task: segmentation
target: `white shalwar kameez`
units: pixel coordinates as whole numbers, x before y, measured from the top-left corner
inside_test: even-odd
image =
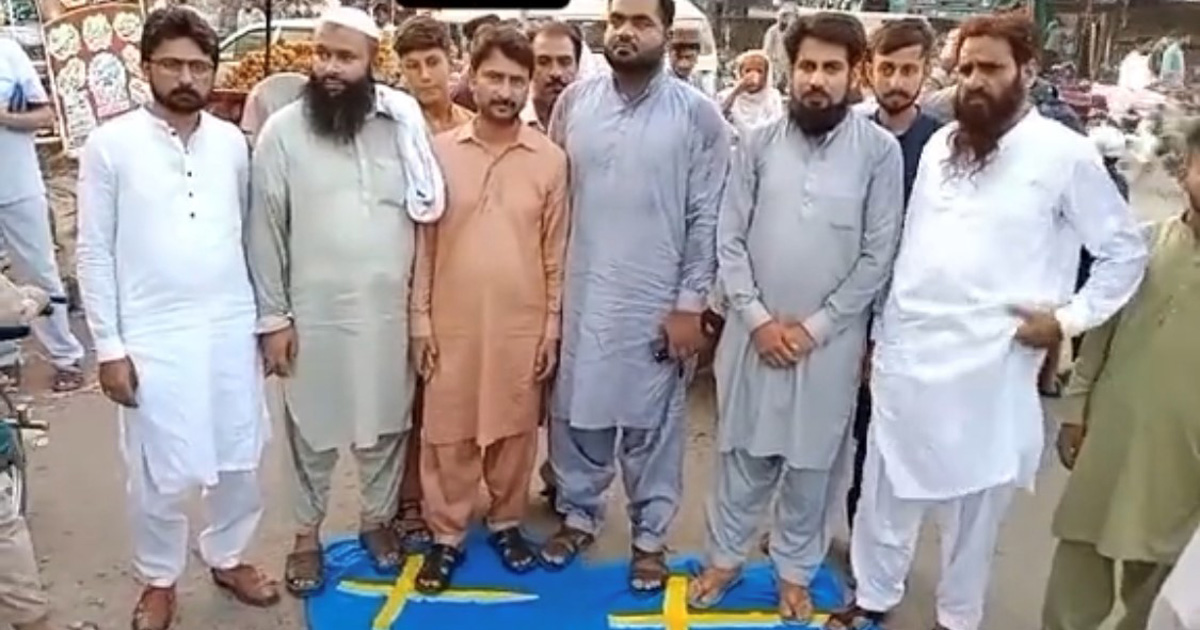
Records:
[[[199,536],[200,554],[212,568],[236,567],[263,515],[257,471],[269,429],[264,412],[261,369],[255,333],[256,309],[242,244],[242,221],[248,206],[249,154],[244,136],[235,126],[203,113],[194,134],[185,143],[171,127],[146,109],[137,109],[105,124],[89,136],[80,163],[78,275],[99,362],[130,358],[137,375],[137,409],[120,408],[122,449],[126,465],[136,567],[150,586],[172,586],[183,573],[189,543],[184,504],[189,491],[201,486],[209,525]]]
[[[980,624],[991,562],[1000,523],[1017,486],[1031,487],[1043,446],[1043,417],[1035,382],[1045,352],[1020,345],[1013,337],[1021,322],[1011,307],[1053,309],[1067,339],[1102,323],[1128,300],[1142,278],[1147,253],[1131,211],[1118,192],[1089,139],[1031,110],[1002,138],[993,160],[974,176],[955,176],[947,166],[953,123],[938,131],[925,146],[910,204],[890,293],[877,324],[871,384],[874,401],[861,501],[852,534],[851,554],[859,607],[876,612],[887,612],[900,603],[923,515],[932,508],[940,518],[944,570],[938,590],[937,622],[950,630],[976,630]],[[1076,296],[1067,291],[1062,253],[1073,239],[1080,239],[1097,259],[1090,280]]]

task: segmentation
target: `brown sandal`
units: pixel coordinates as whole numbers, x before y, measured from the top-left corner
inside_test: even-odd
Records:
[[[565,567],[575,560],[580,554],[594,543],[595,538],[592,534],[563,524],[543,546],[539,556],[546,568],[552,570],[559,570]]]
[[[883,612],[870,611],[860,607],[856,604],[851,604],[847,608],[831,613],[825,626],[825,630],[872,630],[882,628],[882,624],[886,621],[887,614]]]
[[[266,608],[277,604],[280,598],[276,582],[268,577],[257,568],[247,564],[241,564],[228,569],[212,569],[211,574],[214,584],[231,595],[241,603],[253,607]]]
[[[779,579],[779,614],[783,625],[808,627],[814,615],[813,603],[808,588],[785,580]]]
[[[285,586],[289,593],[298,598],[305,598],[318,593],[324,588],[324,568],[322,551],[318,549],[308,549],[310,550],[296,551],[288,554],[285,561]]]
[[[85,376],[81,367],[77,365],[69,367],[55,369],[54,378],[52,385],[52,391],[59,393],[63,393],[75,391],[83,387],[85,383]]]
[[[666,555],[664,551],[651,552],[643,551],[634,546],[632,550],[632,557],[629,580],[630,587],[636,593],[653,593],[663,590],[670,575],[670,570],[666,561]]]
[[[132,630],[168,630],[176,619],[176,595],[174,587],[149,587],[144,588],[135,607],[132,617],[131,626]]]
[[[400,544],[393,530],[385,526],[377,526],[360,533],[359,538],[360,543],[369,555],[376,570],[382,572],[393,570],[401,563],[402,554]]]

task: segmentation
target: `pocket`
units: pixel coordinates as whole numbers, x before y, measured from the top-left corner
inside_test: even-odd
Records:
[[[387,158],[373,159],[370,173],[372,190],[380,205],[389,207],[404,208],[406,203],[405,193],[407,185],[402,162],[398,159]]]

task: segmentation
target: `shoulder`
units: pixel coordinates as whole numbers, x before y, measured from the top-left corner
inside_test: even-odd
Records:
[[[277,142],[283,138],[293,135],[293,131],[297,125],[303,123],[304,111],[304,104],[302,99],[286,105],[270,116],[264,124],[258,135],[259,146],[266,140]]]
[[[148,122],[146,118],[147,114],[142,108],[136,108],[108,120],[102,123],[89,134],[85,142],[85,147],[90,147],[102,149],[112,141],[127,143],[131,137],[135,137],[145,129]]]
[[[850,128],[844,129],[850,136],[854,150],[864,150],[866,154],[873,157],[877,160],[885,159],[892,154],[900,157],[901,151],[899,142],[896,136],[868,117],[851,113],[845,123]]]
[[[204,125],[220,142],[240,151],[246,147],[246,136],[237,126],[230,122],[209,114],[205,112],[201,114],[201,125]]]
[[[782,116],[773,121],[750,129],[741,137],[737,151],[753,159],[760,157],[766,150],[776,142],[786,137],[789,126],[789,120],[786,116]]]
[[[28,60],[29,57],[19,43],[11,39],[0,37],[0,60]]]
[[[442,156],[453,151],[457,144],[458,127],[453,129],[445,130],[434,134],[431,139],[431,147],[436,155]]]
[[[529,144],[539,159],[545,159],[552,167],[555,172],[561,171],[566,174],[567,156],[564,150],[552,141],[545,134],[525,126],[521,131],[523,141]]]
[[[1085,162],[1101,164],[1099,153],[1094,143],[1088,136],[1081,134],[1052,118],[1047,117],[1036,112],[1027,122],[1028,126],[1025,136],[1031,144],[1036,142],[1040,151],[1050,151],[1056,159],[1074,162]]]

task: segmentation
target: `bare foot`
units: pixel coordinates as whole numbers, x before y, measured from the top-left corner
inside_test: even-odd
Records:
[[[781,619],[785,624],[796,625],[806,625],[810,623],[814,614],[813,604],[807,587],[781,579],[779,579],[779,612]]]
[[[694,608],[705,609],[717,605],[729,589],[740,573],[740,569],[725,569],[708,566],[697,576],[690,580],[688,587],[688,604]]]

